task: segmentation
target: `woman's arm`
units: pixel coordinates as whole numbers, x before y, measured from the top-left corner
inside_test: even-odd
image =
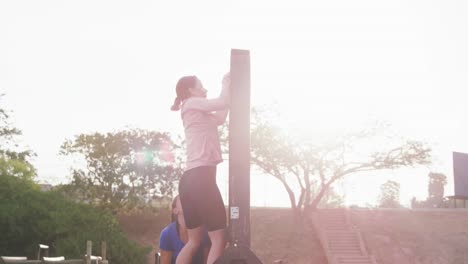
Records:
[[[216,123],[218,126],[223,124],[226,120],[227,116],[229,110],[227,109],[221,111],[217,111],[212,114],[214,119],[215,119]]]
[[[160,264],[171,264],[172,258],[172,251],[168,251],[160,249],[161,256],[160,260]]]
[[[223,81],[222,83],[223,87],[222,93],[220,97],[223,96],[227,97],[228,102],[227,103],[229,107],[230,101],[229,103],[230,97],[230,73],[229,73],[224,76]],[[226,120],[229,110],[228,106],[224,109],[220,110],[213,113],[213,117],[214,117],[217,124],[218,125],[222,125]],[[223,94],[223,90],[225,93],[227,94]]]
[[[227,116],[227,108],[229,107],[230,99],[230,77],[229,73],[224,76],[222,83],[222,89],[220,94],[218,98],[209,99],[198,97],[194,97],[187,100],[184,105],[184,109],[192,109],[207,112],[212,112],[216,111],[225,112]]]

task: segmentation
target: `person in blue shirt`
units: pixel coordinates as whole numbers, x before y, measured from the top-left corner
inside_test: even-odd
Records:
[[[184,219],[183,212],[179,196],[176,196],[172,203],[172,222],[166,227],[162,231],[160,235],[160,264],[175,264],[177,256],[187,242],[188,240],[188,234]],[[206,264],[207,258],[211,244],[207,231],[205,230],[201,246],[192,259],[191,264]]]

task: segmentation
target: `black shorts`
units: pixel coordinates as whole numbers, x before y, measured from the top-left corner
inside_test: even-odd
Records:
[[[216,166],[204,166],[191,169],[185,172],[182,177],[179,184],[179,194],[182,206],[185,222],[188,229],[192,229],[204,225],[208,231],[212,231],[226,228],[226,212],[222,198],[216,182]]]

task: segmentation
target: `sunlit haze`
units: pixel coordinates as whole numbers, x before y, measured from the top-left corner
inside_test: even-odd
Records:
[[[404,137],[427,142],[433,149],[433,164],[425,167],[352,176],[336,184],[348,204],[375,204],[381,184],[391,178],[401,182],[401,202],[406,205],[413,196],[424,200],[427,194],[427,174],[431,171],[444,173],[448,178],[446,194],[453,194],[452,151],[468,152],[467,96],[468,48],[468,1],[386,1],[372,0],[360,1],[136,1],[101,0],[69,1],[55,0],[0,1],[0,93],[4,93],[1,105],[12,112],[12,121],[23,133],[22,142],[38,154],[33,163],[38,170],[38,180],[54,184],[68,182],[70,161],[58,156],[59,147],[65,140],[82,133],[115,131],[126,127],[148,129],[183,134],[179,114],[168,110],[175,96],[174,88],[178,77],[188,74],[198,75],[212,98],[220,92],[222,75],[229,70],[230,48],[248,49],[251,53],[252,106],[278,105],[278,125],[300,138],[317,140],[333,134],[364,128],[376,121],[388,124],[394,132]],[[281,184],[271,177],[253,171],[251,193],[253,206],[289,206],[289,200]],[[220,166],[220,187],[227,203],[227,161]]]

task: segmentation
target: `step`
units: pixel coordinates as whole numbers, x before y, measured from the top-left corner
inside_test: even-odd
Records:
[[[334,255],[346,254],[347,255],[364,256],[361,251],[357,250],[330,250],[328,251]]]
[[[336,254],[344,254],[360,256],[365,256],[365,255],[360,249],[356,248],[349,248],[351,249],[343,248],[344,249],[336,248],[329,248],[328,250],[333,253]]]
[[[335,259],[337,263],[342,264],[371,264],[375,263],[371,257],[367,256],[353,256],[345,257],[335,256]]]
[[[328,246],[331,247],[355,247],[360,248],[360,244],[358,243],[328,243]]]
[[[362,248],[363,244],[362,239],[359,233],[348,221],[347,212],[342,209],[320,209],[317,214],[316,223],[321,230],[324,240],[322,242],[328,251],[327,255],[331,257],[330,261],[335,260],[333,263],[338,264],[376,264],[375,259],[371,256],[367,254],[366,250]]]
[[[346,237],[326,236],[328,241],[331,242],[347,242],[345,243],[354,242],[359,242],[359,239],[356,237]]]
[[[361,253],[361,251],[360,247],[329,247],[329,250],[336,251],[348,251],[357,252]]]
[[[331,248],[354,248],[359,249],[361,248],[359,242],[355,242],[357,243],[328,243],[328,247]]]

